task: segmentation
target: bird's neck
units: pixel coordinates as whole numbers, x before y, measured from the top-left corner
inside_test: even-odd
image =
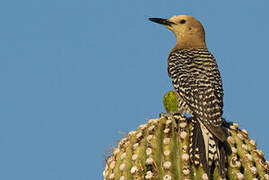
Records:
[[[174,46],[173,50],[182,49],[200,49],[207,48],[205,42],[195,42],[181,41],[177,41],[176,45]]]
[[[177,42],[174,48],[175,49],[191,49],[206,48],[206,45],[204,35],[193,34],[189,34],[185,36],[183,35],[176,35]]]

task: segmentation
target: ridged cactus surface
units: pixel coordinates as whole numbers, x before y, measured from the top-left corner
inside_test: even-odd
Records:
[[[106,166],[103,175],[105,180],[142,180],[146,179],[167,180],[181,180],[186,179],[201,180],[212,179],[216,180],[221,179],[216,168],[212,168],[212,177],[208,177],[201,166],[194,166],[190,164],[189,147],[189,135],[192,124],[182,115],[162,114],[160,118],[149,120],[147,124],[141,124],[136,131],[132,131],[128,133],[127,137],[123,138],[114,149],[112,155],[106,159]],[[226,166],[227,170],[227,179],[235,180],[252,179],[250,180],[261,179],[269,180],[269,162],[265,160],[262,152],[256,148],[256,144],[254,140],[249,139],[247,131],[239,129],[237,123],[232,123],[227,129],[229,135],[228,140],[229,146],[231,147],[232,153],[227,156],[227,162]],[[168,106],[167,110],[170,111]]]

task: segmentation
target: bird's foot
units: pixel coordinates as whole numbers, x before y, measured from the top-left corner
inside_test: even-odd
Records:
[[[180,112],[176,111],[171,111],[173,112],[164,113],[160,113],[159,116],[162,117],[166,117],[167,118],[173,116],[182,116],[182,114]]]

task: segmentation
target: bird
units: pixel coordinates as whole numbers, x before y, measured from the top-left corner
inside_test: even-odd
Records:
[[[227,134],[223,125],[225,120],[222,118],[223,112],[223,88],[222,81],[215,58],[207,48],[205,40],[205,31],[202,24],[194,17],[186,15],[180,15],[178,16],[174,16],[169,19],[159,18],[149,18],[150,21],[160,24],[164,26],[173,32],[176,38],[176,44],[169,54],[167,61],[168,67],[167,65],[168,74],[172,81],[173,86],[178,104],[178,112],[191,114],[191,123],[193,124],[190,135],[190,145],[189,149],[191,162],[194,166],[201,164],[208,176],[212,176],[213,172],[212,171],[214,166],[218,166],[219,173],[224,179],[227,173],[225,167],[227,148]]]

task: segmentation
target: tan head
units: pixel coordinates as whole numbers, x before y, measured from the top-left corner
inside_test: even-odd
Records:
[[[183,15],[179,15],[181,16],[173,16],[173,17],[169,19],[155,18],[150,18],[148,19],[152,21],[163,25],[174,33],[177,39],[177,43],[175,47],[176,49],[183,48],[206,48],[205,38],[205,34],[204,29],[202,25],[198,20],[191,16]]]

